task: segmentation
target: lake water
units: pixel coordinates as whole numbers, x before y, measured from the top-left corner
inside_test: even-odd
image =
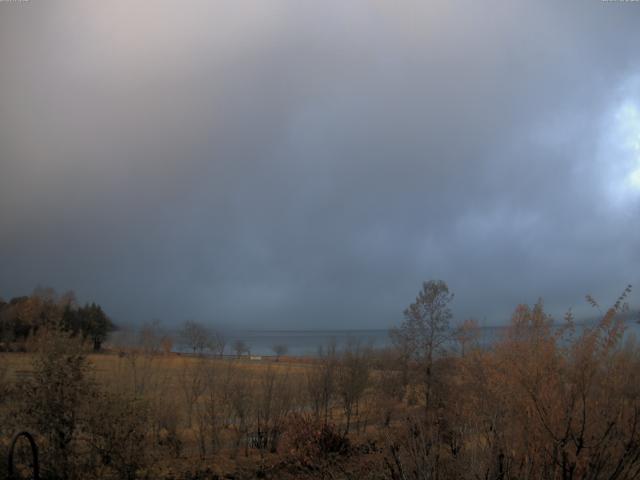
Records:
[[[334,341],[338,350],[342,349],[350,343],[356,341],[365,346],[371,346],[375,348],[383,348],[391,346],[391,342],[388,329],[376,329],[374,330],[335,330],[313,331],[256,331],[238,332],[227,335],[227,353],[232,353],[233,345],[239,339],[249,346],[252,355],[274,355],[273,346],[278,345],[286,345],[289,355],[296,356],[310,356],[317,355],[320,347],[326,347]],[[498,338],[505,327],[481,327],[479,343],[487,346]]]
[[[357,340],[362,345],[370,345],[376,348],[382,348],[392,346],[387,329],[373,329],[371,330],[354,330],[288,331],[255,331],[238,332],[234,334],[227,334],[227,353],[231,354],[234,342],[240,340],[249,346],[252,355],[274,355],[273,346],[278,345],[285,345],[288,350],[288,355],[297,356],[317,355],[320,346],[325,347],[334,340],[338,349],[343,348],[351,341]],[[505,326],[489,326],[480,328],[480,336],[477,342],[482,346],[488,346],[502,338],[506,330]],[[640,340],[640,324],[633,322],[627,322],[625,336],[633,335]]]

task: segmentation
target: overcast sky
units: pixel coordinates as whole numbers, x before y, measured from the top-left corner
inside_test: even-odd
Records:
[[[391,1],[31,0],[0,3],[0,297],[30,293],[37,284],[75,290],[80,300],[99,301],[117,322],[140,322],[157,318],[168,324],[190,319],[240,327],[281,328],[385,328],[398,321],[425,279],[443,278],[456,294],[454,312],[458,320],[472,315],[488,324],[505,321],[518,303],[534,303],[539,296],[556,315],[573,306],[581,309],[587,292],[610,304],[628,283],[640,284],[640,2],[563,1]],[[631,303],[639,304],[640,291],[633,292]]]

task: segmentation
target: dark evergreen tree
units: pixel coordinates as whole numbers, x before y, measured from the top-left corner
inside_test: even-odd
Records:
[[[109,332],[114,330],[115,326],[99,305],[92,302],[77,310],[78,322],[83,338],[89,338],[93,343],[93,347],[94,351],[99,351]]]

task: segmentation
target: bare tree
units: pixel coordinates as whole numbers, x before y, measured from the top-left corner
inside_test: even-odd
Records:
[[[136,336],[136,344],[131,346],[121,348],[120,358],[124,360],[127,367],[126,371],[131,377],[134,396],[144,394],[148,386],[153,383],[156,370],[152,367],[158,356],[163,350],[162,342],[165,337],[164,331],[158,319],[153,321],[144,323],[140,328]]]
[[[212,351],[219,357],[223,357],[226,346],[226,339],[223,333],[216,329],[213,333],[213,337],[211,341],[212,342],[211,347]]]
[[[239,339],[234,342],[234,350],[236,354],[236,355],[239,359],[243,354],[247,353],[248,355],[249,351],[249,347],[243,340]]]
[[[435,356],[443,345],[450,338],[449,325],[452,315],[449,305],[453,299],[453,295],[444,281],[432,280],[424,283],[415,301],[404,312],[405,319],[399,328],[392,330],[392,338],[398,339],[414,360],[421,366],[423,382],[425,407],[428,411],[431,406],[431,396],[433,388],[433,369]]]
[[[157,355],[163,351],[163,347],[162,342],[165,336],[165,334],[160,321],[155,319],[150,322],[145,322],[141,327],[138,334],[138,344],[145,354],[150,355]]]
[[[472,346],[479,340],[480,332],[477,320],[472,318],[466,320],[453,331],[453,339],[459,344],[461,356],[464,357],[468,347]]]
[[[341,398],[346,421],[345,430],[345,434],[349,434],[352,418],[359,415],[359,407],[360,401],[368,385],[370,370],[370,348],[363,348],[357,340],[351,340],[348,344],[342,356],[338,369],[337,377],[338,391]]]
[[[183,395],[187,418],[186,425],[191,428],[194,407],[205,391],[206,387],[205,363],[203,359],[183,358],[182,368],[179,377],[179,383]]]
[[[398,405],[404,398],[407,385],[403,373],[407,368],[406,362],[398,359],[397,353],[393,350],[382,351],[377,354],[383,356],[380,363],[376,369],[378,374],[374,377],[376,394],[374,399],[384,427],[389,427],[391,423],[393,413],[397,409]]]
[[[203,354],[206,349],[210,347],[212,336],[208,328],[197,322],[192,320],[188,320],[183,325],[182,332],[181,332],[183,340],[188,347],[193,350],[193,354]]]
[[[200,455],[203,459],[207,452],[207,444],[212,452],[216,452],[220,445],[220,433],[225,419],[229,418],[228,411],[230,407],[225,381],[225,376],[220,373],[216,363],[209,362],[203,370],[204,389],[201,401],[195,403],[195,410],[197,418],[197,429],[196,433]],[[228,363],[228,370],[233,368],[232,364]]]
[[[162,337],[160,344],[161,343],[162,352],[166,355],[168,355],[172,352],[173,348],[173,339],[170,335],[166,334]]]
[[[253,411],[253,401],[251,379],[247,374],[241,375],[236,374],[230,379],[229,388],[232,418],[233,418],[233,425],[236,435],[234,457],[241,446],[244,446],[245,456],[248,456],[249,444],[249,436],[250,424]]]
[[[275,353],[276,357],[276,361],[279,361],[280,357],[287,354],[288,350],[288,346],[284,344],[277,344],[273,346],[272,347],[272,351]]]
[[[335,340],[332,340],[326,349],[320,347],[318,351],[318,361],[307,373],[307,392],[317,421],[322,420],[323,424],[327,424],[330,416],[332,404],[336,393],[336,378],[338,361]]]
[[[279,439],[282,432],[285,419],[291,410],[293,393],[289,372],[280,373],[270,364],[266,371],[261,373],[255,396],[256,438],[257,447],[262,450],[268,449],[272,452],[276,451]]]

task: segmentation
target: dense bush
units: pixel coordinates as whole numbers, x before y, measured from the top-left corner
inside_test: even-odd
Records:
[[[349,454],[350,444],[348,437],[339,431],[335,424],[318,422],[315,418],[305,415],[292,415],[289,420],[285,436],[284,448],[304,465],[316,465],[319,460],[326,459],[331,456]]]

